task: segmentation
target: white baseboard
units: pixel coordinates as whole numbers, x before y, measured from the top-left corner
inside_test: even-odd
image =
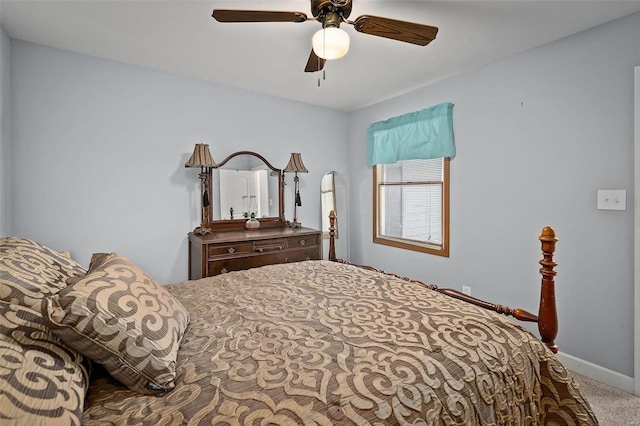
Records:
[[[634,393],[635,382],[633,378],[614,371],[575,357],[565,353],[559,352],[557,355],[559,360],[569,369],[611,386],[630,393]]]

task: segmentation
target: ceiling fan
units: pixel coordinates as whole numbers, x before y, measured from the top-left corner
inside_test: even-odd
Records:
[[[214,9],[212,15],[218,22],[227,23],[252,22],[290,22],[299,23],[307,21],[319,21],[322,25],[322,29],[313,36],[311,52],[304,72],[313,72],[322,70],[327,59],[336,59],[345,55],[349,47],[349,35],[339,27],[342,22],[353,25],[357,32],[419,45],[425,46],[435,39],[438,31],[437,27],[399,20],[369,15],[362,15],[354,21],[348,20],[352,7],[352,0],[310,0],[313,18],[309,18],[304,12]]]

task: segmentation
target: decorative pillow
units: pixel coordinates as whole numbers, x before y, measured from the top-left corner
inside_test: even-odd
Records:
[[[43,298],[54,294],[67,286],[66,280],[71,277],[83,276],[86,270],[79,264],[57,252],[31,240],[14,237],[0,238],[0,300],[28,307],[39,311]]]
[[[158,393],[170,390],[174,387],[176,357],[178,349],[189,320],[188,312],[179,301],[142,270],[131,263],[127,258],[111,253],[80,280],[45,300],[42,305],[43,315],[54,333],[66,343],[97,363],[102,364],[112,376],[131,389],[143,393]]]
[[[0,301],[0,424],[37,425],[49,424],[80,425],[85,395],[88,387],[88,361],[76,351],[66,346],[47,329],[40,313],[25,307]]]
[[[86,274],[89,274],[100,268],[109,255],[109,253],[94,253],[91,258],[88,269],[84,275],[75,277],[71,277],[66,280],[67,285],[72,285],[83,279]]]

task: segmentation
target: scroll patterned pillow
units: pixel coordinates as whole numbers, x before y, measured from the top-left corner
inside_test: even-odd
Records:
[[[89,274],[100,268],[109,255],[109,253],[94,253],[90,260],[89,266],[85,274]],[[84,278],[84,274],[81,276],[71,277],[66,280],[67,285],[72,285]]]
[[[84,399],[88,386],[87,360],[75,350],[66,346],[47,329],[40,313],[25,307],[0,301],[0,423],[18,425],[46,425],[50,424],[79,425],[83,410]]]
[[[28,307],[39,311],[43,298],[54,294],[67,286],[66,280],[70,278],[84,275],[85,269],[80,265],[56,251],[46,247],[32,240],[14,237],[0,238],[0,300]]]
[[[175,364],[179,346],[189,321],[188,313],[181,303],[147,274],[124,257],[111,253],[103,259],[102,263],[78,281],[45,300],[42,306],[43,314],[52,330],[66,343],[97,363],[102,364],[112,376],[131,389],[143,393],[158,393],[170,390],[175,386]]]

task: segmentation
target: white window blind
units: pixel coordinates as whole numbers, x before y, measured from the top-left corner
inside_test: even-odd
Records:
[[[379,204],[379,236],[396,239],[416,241],[426,245],[442,246],[443,242],[443,206],[444,158],[421,160],[406,160],[391,164],[378,165],[381,171],[378,188]]]

